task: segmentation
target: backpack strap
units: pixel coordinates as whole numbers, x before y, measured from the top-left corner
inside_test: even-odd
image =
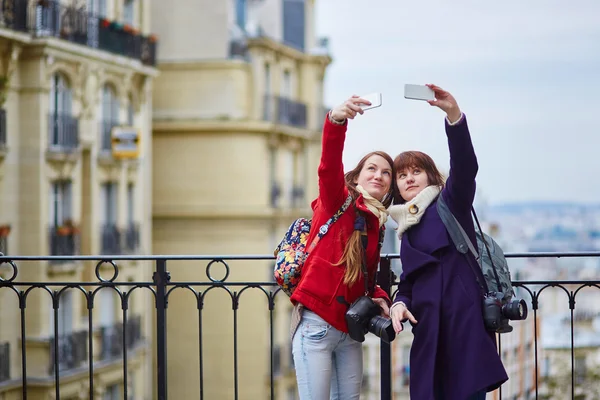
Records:
[[[330,226],[339,219],[340,216],[345,212],[352,202],[352,197],[350,193],[345,201],[335,214],[324,224],[320,227],[317,235],[308,247],[306,251],[306,256],[315,248],[317,244],[321,239],[328,231]]]
[[[467,256],[467,251],[471,252],[477,262],[479,262],[479,254],[475,249],[470,239],[462,227],[445,202],[441,193],[438,197],[436,207],[439,215],[446,228],[446,229],[458,251],[466,257],[469,265],[473,271],[478,284],[485,294],[485,293],[489,292],[486,281],[482,283],[477,272],[476,268],[472,263],[471,258]]]

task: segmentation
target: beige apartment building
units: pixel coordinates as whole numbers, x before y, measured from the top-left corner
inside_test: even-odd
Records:
[[[151,113],[152,83],[158,72],[155,67],[156,37],[150,33],[150,0],[89,0],[69,1],[37,0],[9,0],[2,2],[0,17],[0,252],[10,255],[49,255],[62,256],[96,254],[114,255],[151,252]],[[54,311],[51,291],[33,289],[27,296],[24,321],[25,335],[21,335],[21,315],[17,296],[10,288],[0,287],[0,399],[22,399],[22,343],[26,348],[27,393],[29,399],[49,399],[55,396],[55,365],[54,342],[58,342],[58,362],[61,399],[89,399],[89,359],[94,359],[94,398],[123,399],[124,390],[123,345],[127,348],[128,398],[151,399],[153,385],[148,384],[151,372],[151,303],[144,295],[135,293],[129,298],[125,344],[122,339],[124,327],[121,298],[110,288],[100,289],[95,296],[91,321],[93,354],[88,354],[89,314],[85,291],[96,287],[71,288],[56,296],[58,308]],[[18,262],[18,282],[46,282],[50,290],[60,290],[63,286],[51,286],[52,282],[98,282],[95,273],[96,262]],[[148,280],[151,270],[142,262],[118,262],[118,282]],[[106,280],[114,274],[113,266],[106,264],[97,269]],[[1,279],[10,279],[14,271],[6,265],[0,268]],[[130,289],[119,287],[123,293]]]
[[[156,79],[153,100],[153,249],[156,254],[194,254],[227,255],[272,254],[275,244],[295,217],[310,214],[309,203],[316,196],[318,159],[320,155],[320,131],[325,115],[322,90],[325,71],[331,59],[314,34],[314,0],[223,0],[179,0],[175,6],[167,2],[153,2],[153,29],[162,40],[157,59],[160,76]],[[218,287],[207,293],[200,311],[192,293],[184,289],[173,291],[169,296],[167,339],[169,396],[175,398],[199,398],[201,390],[206,399],[232,398],[237,391],[240,399],[264,399],[270,396],[269,328],[270,324],[267,296],[258,289],[245,290],[235,311],[232,299],[243,287],[229,287],[230,293]],[[280,292],[273,315],[275,391],[279,398],[294,398],[295,380],[290,366],[289,325],[289,299]],[[228,260],[229,273],[226,282],[269,282],[272,278],[273,261],[244,261]],[[168,263],[172,282],[209,282],[206,271],[209,261]],[[210,267],[212,278],[221,279],[226,272],[222,264]],[[194,289],[202,293],[208,287],[196,285]]]

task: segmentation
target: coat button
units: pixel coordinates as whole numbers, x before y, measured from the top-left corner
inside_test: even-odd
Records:
[[[418,213],[419,211],[419,209],[417,205],[413,204],[411,205],[410,205],[408,209],[409,213],[414,215]]]

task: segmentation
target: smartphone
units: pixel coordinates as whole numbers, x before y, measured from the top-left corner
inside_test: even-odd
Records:
[[[405,84],[404,91],[404,96],[406,99],[421,100],[425,101],[430,100],[435,100],[434,91],[428,87],[424,85]]]
[[[382,104],[382,94],[380,93],[373,93],[363,96],[359,96],[363,99],[367,100],[372,104],[370,105],[360,105],[360,106],[363,110],[364,111],[375,108],[380,107]]]

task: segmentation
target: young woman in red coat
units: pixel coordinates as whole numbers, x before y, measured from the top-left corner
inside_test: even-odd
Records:
[[[317,400],[334,399],[352,400],[359,399],[363,374],[362,359],[362,344],[349,337],[345,316],[348,306],[365,294],[365,285],[361,268],[363,249],[360,226],[365,226],[368,240],[366,254],[369,288],[375,287],[368,295],[382,308],[382,315],[388,316],[389,297],[381,288],[373,285],[380,255],[380,235],[383,231],[387,215],[386,208],[391,204],[394,185],[392,177],[392,158],[385,152],[373,152],[366,155],[353,170],[344,174],[342,158],[348,120],[363,112],[360,106],[370,102],[354,96],[328,113],[323,129],[321,162],[318,169],[319,183],[319,196],[312,204],[313,214],[311,231],[307,243],[311,243],[320,227],[340,209],[348,196],[352,194],[352,203],[322,238],[310,253],[303,267],[301,279],[291,298],[295,306],[292,321],[292,348],[300,398]]]
[[[508,377],[496,349],[495,335],[485,329],[482,311],[483,294],[468,260],[454,246],[436,209],[437,196],[443,196],[445,202],[475,245],[475,230],[471,214],[471,210],[475,194],[475,182],[478,166],[465,116],[450,93],[434,85],[427,85],[435,92],[435,99],[428,102],[446,112],[445,127],[450,156],[450,172],[446,183],[430,156],[417,151],[403,152],[394,159],[395,177],[399,192],[395,194],[395,200],[401,204],[390,207],[390,216],[399,223],[398,233],[401,238],[400,255],[403,269],[396,298],[391,310],[392,321],[397,333],[402,330],[401,322],[408,319],[413,326],[414,339],[410,356],[410,398],[421,400],[484,400],[487,392],[497,389]],[[480,270],[475,270],[480,281],[485,281]]]

